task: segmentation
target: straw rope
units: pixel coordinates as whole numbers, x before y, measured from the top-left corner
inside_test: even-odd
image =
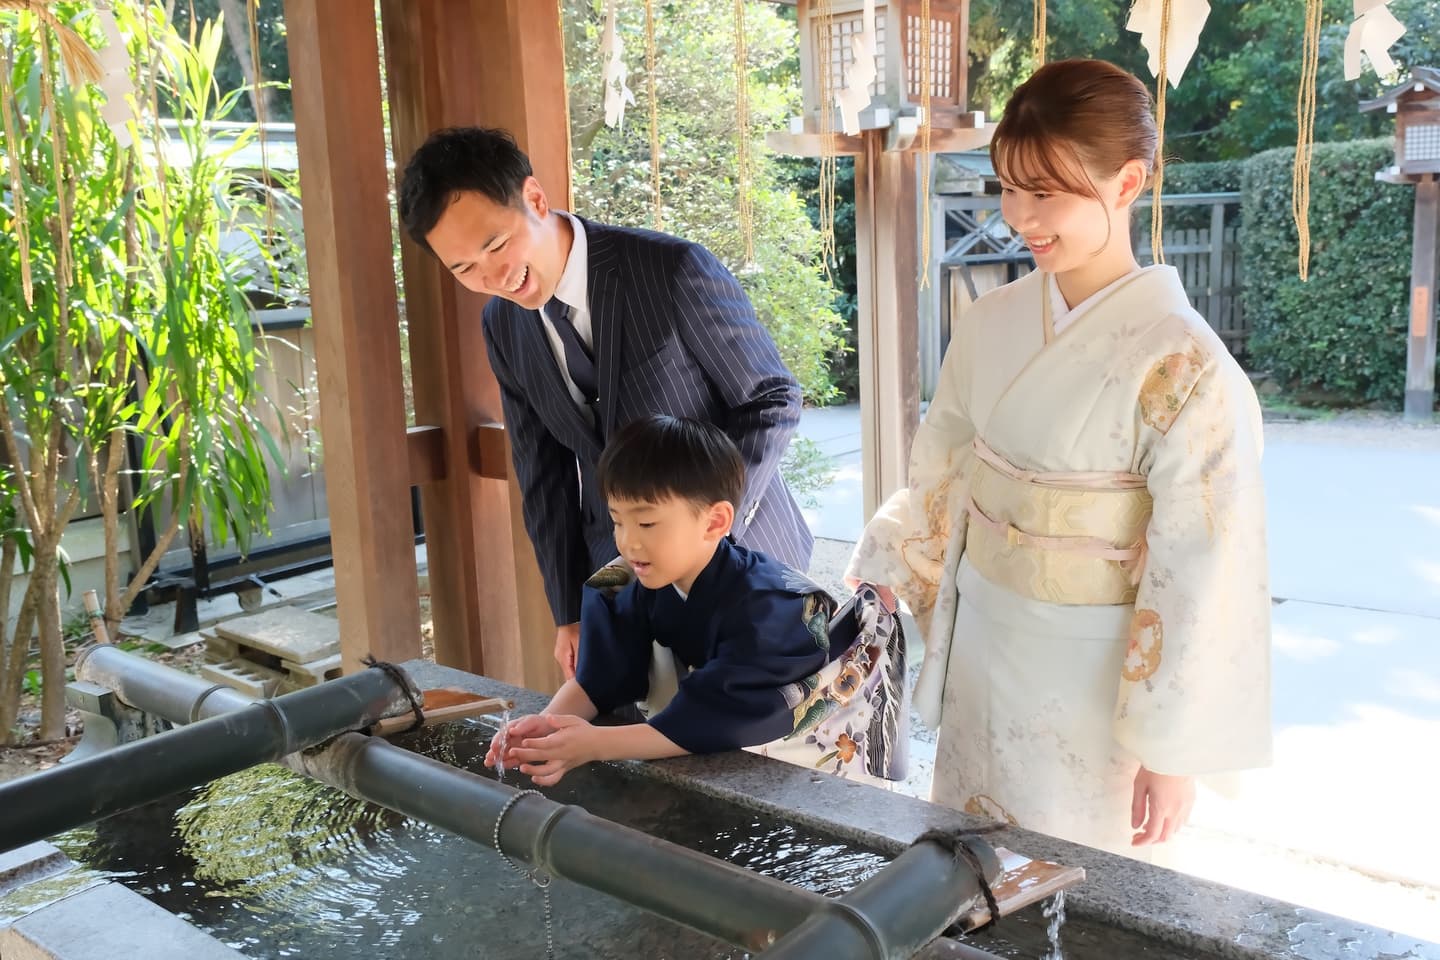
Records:
[[[1322,0],[1307,0],[1305,28],[1303,39],[1301,77],[1297,95],[1297,143],[1294,164],[1292,191],[1292,211],[1298,234],[1298,271],[1301,281],[1308,280],[1311,243],[1309,212],[1315,117],[1317,109],[1317,76],[1322,9]]]
[[[929,0],[921,0],[919,13],[920,19],[920,51],[919,62],[921,74],[920,93],[920,107],[923,115],[920,130],[921,147],[917,177],[921,200],[921,246],[918,267],[918,289],[924,291],[930,287],[930,261],[932,253],[932,232],[930,196],[932,157],[930,146],[932,125],[932,101],[935,59],[933,28]]]
[[[1159,65],[1157,73],[1156,114],[1157,139],[1152,188],[1152,210],[1151,237],[1152,259],[1155,264],[1165,263],[1162,237],[1163,225],[1163,207],[1162,200],[1165,159],[1164,146],[1168,76],[1168,43],[1170,30],[1172,0],[1162,0],[1162,9],[1159,42]]]
[[[654,0],[645,0],[646,66],[648,79],[650,135],[650,160],[653,210],[652,225],[655,230],[659,231],[664,229],[663,202],[661,187],[660,147],[657,82],[657,52],[655,34]]]
[[[750,110],[748,84],[748,50],[746,38],[744,0],[734,0],[734,68],[736,88],[737,156],[737,181],[739,225],[743,242],[744,260],[747,265],[753,264],[755,256],[752,189],[754,173],[751,138]]]

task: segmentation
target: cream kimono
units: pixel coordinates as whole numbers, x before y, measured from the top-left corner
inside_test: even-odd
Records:
[[[910,604],[926,637],[926,654],[914,701],[923,719],[941,731],[932,800],[1094,846],[1129,852],[1131,784],[1139,764],[1162,774],[1206,774],[1266,764],[1270,748],[1270,608],[1264,535],[1260,415],[1253,388],[1218,338],[1191,307],[1172,267],[1141,269],[1108,288],[1058,337],[1052,330],[1051,277],[1038,271],[981,298],[965,315],[947,353],[939,386],[912,448],[909,489],[892,496],[867,527],[848,571],[861,580],[889,584]]]

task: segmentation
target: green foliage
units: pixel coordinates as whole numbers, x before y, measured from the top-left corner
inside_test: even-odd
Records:
[[[836,390],[838,400],[859,400],[858,341],[858,296],[854,185],[854,163],[852,158],[840,157],[836,164],[836,198],[834,219],[835,261],[831,266],[831,283],[834,294],[833,307],[843,324],[839,339],[829,358],[830,379]],[[787,179],[805,200],[807,213],[814,229],[820,231],[819,178],[819,161],[811,158],[782,158],[780,165]]]
[[[791,492],[799,503],[812,509],[820,506],[818,495],[828,487],[834,478],[836,472],[832,459],[824,453],[814,440],[807,438],[796,438],[791,443],[781,464],[781,469]]]
[[[1238,161],[1214,161],[1216,162],[1167,163],[1164,170],[1164,190],[1167,195],[1177,194],[1228,192],[1237,192],[1241,189],[1245,163]]]
[[[17,140],[0,142],[0,160],[15,156],[21,166],[34,286],[33,304],[27,306],[21,286],[14,200],[7,194],[0,213],[8,228],[0,236],[0,340],[9,344],[0,359],[4,408],[22,438],[65,437],[55,455],[61,492],[72,486],[91,498],[98,476],[97,457],[129,431],[139,439],[140,462],[130,465],[135,507],[161,505],[186,519],[203,515],[218,542],[234,537],[244,550],[252,531],[264,530],[269,499],[266,457],[280,461],[273,440],[247,405],[255,391],[256,343],[252,336],[246,290],[271,274],[274,262],[267,239],[257,235],[264,214],[255,198],[267,188],[228,168],[226,161],[255,135],[252,128],[222,142],[211,139],[209,123],[231,119],[244,91],[220,92],[213,68],[223,42],[218,24],[205,24],[192,47],[166,24],[161,6],[117,3],[116,12],[138,62],[153,70],[161,113],[178,119],[178,137],[164,146],[165,164],[156,163],[152,121],[130,127],[138,142],[125,148],[99,118],[100,95],[87,86],[61,85],[53,114],[42,105],[40,59],[33,44],[15,43],[10,84],[19,121]],[[52,131],[58,126],[64,135],[63,171],[68,237],[61,234]],[[96,29],[82,16],[73,22],[84,31]],[[27,36],[27,24],[16,20],[17,37]]]
[[[1203,29],[1198,50],[1179,84],[1167,93],[1166,155],[1191,160],[1242,159],[1259,151],[1294,144],[1296,137],[1296,94],[1299,81],[1305,5],[1292,0],[1217,0]],[[1032,4],[1003,0],[972,0],[969,54],[971,105],[998,118],[1012,90],[1031,73]],[[1377,78],[1369,68],[1356,82],[1343,80],[1343,45],[1353,14],[1351,0],[1325,0],[1319,65],[1316,140],[1333,142],[1385,133],[1385,117],[1358,113],[1359,101],[1376,96],[1391,78]],[[1049,5],[1048,58],[1097,57],[1117,63],[1154,87],[1138,35],[1123,29],[1131,6],[1128,0],[1069,0]],[[1390,50],[1402,69],[1433,63],[1436,43],[1440,40],[1440,5],[1424,0],[1392,0],[1391,9],[1409,30]]]
[[[823,401],[833,394],[826,363],[837,347],[841,320],[833,308],[834,296],[818,264],[818,234],[807,219],[804,202],[786,178],[779,162],[763,146],[763,132],[780,128],[800,109],[794,28],[776,15],[771,4],[751,2],[745,6],[753,158],[754,260],[747,264],[737,212],[737,165],[732,4],[719,0],[656,5],[657,93],[662,163],[663,230],[705,245],[735,273],[809,401]],[[654,226],[650,168],[649,93],[645,70],[644,18],[638,7],[622,7],[619,28],[636,100],[620,128],[605,127],[600,49],[604,4],[593,0],[566,0],[564,7],[574,166],[573,183],[576,211],[610,223],[649,228]]]
[[[1297,262],[1298,237],[1291,213],[1294,148],[1277,149],[1260,154],[1246,164],[1243,186],[1244,308],[1253,325],[1250,349],[1256,368],[1267,370],[1296,391],[1322,391],[1343,404],[1379,401],[1395,406],[1403,395],[1414,189],[1375,181],[1374,174],[1393,159],[1393,142],[1383,139],[1316,145],[1313,161],[1310,212],[1311,253],[1309,282],[1299,280]]]
[[[1223,13],[1234,21],[1239,31],[1236,43],[1214,61],[1212,72],[1216,86],[1232,98],[1210,143],[1210,155],[1239,159],[1267,149],[1293,145],[1296,139],[1296,92],[1299,86],[1304,4],[1272,1],[1243,3],[1233,10],[1217,9],[1211,20]],[[1319,56],[1315,136],[1318,141],[1338,141],[1382,135],[1389,131],[1391,121],[1382,113],[1359,113],[1359,101],[1376,96],[1397,77],[1378,78],[1368,64],[1358,81],[1346,81],[1343,76],[1343,47],[1353,15],[1351,0],[1326,0]],[[1389,8],[1407,27],[1407,33],[1390,49],[1403,74],[1413,66],[1433,65],[1435,44],[1440,38],[1440,7],[1429,0],[1393,0]],[[1210,43],[1208,28],[1201,47]]]
[[[247,12],[250,0],[187,0],[173,4],[173,17],[179,37],[190,40],[192,25],[197,38],[205,24],[219,22],[223,13],[228,41],[221,49],[215,63],[215,80],[220,90],[239,90],[248,86],[248,67],[243,69],[235,41],[241,38],[248,44],[249,26]],[[255,13],[260,53],[260,81],[269,85],[267,122],[293,122],[284,0],[258,0]],[[248,93],[235,107],[231,120],[253,122],[258,118]]]

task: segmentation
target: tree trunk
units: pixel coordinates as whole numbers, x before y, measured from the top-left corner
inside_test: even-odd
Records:
[[[257,79],[249,29],[248,0],[218,0],[228,42],[238,61],[247,85],[247,89],[257,120],[267,121],[274,116],[271,89],[257,86],[264,78]]]
[[[63,628],[58,592],[58,542],[42,542],[37,547],[32,575],[41,660],[42,695],[41,700],[41,723],[38,736],[41,740],[59,740],[65,735],[65,698],[66,673]]]
[[[28,588],[20,609],[10,647],[7,652],[6,663],[0,666],[0,677],[4,680],[0,685],[0,743],[9,744],[14,743],[25,668],[34,628],[34,591]]]

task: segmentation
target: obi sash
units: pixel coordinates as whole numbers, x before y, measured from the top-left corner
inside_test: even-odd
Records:
[[[1144,536],[1153,508],[1143,475],[1120,472],[1040,472],[1021,469],[1003,458],[978,437],[974,440],[975,464],[966,507],[970,518],[964,554],[971,565],[986,579],[1024,597],[1057,604],[1105,605],[1134,603],[1145,555]]]

